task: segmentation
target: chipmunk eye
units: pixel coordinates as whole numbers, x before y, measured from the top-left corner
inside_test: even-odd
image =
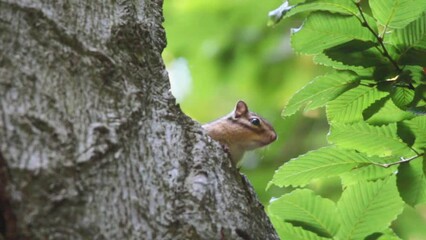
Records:
[[[257,126],[260,126],[260,120],[257,118],[252,118],[249,120],[253,125]]]

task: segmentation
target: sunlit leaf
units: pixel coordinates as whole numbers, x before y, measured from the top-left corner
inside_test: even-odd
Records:
[[[328,138],[329,142],[341,147],[349,149],[354,149],[369,155],[375,155],[383,157],[388,156],[408,156],[414,152],[397,136],[397,129],[396,124],[391,124],[379,126],[373,126],[363,122],[358,122],[353,124],[348,124],[336,123],[332,125]]]
[[[392,174],[396,172],[397,166],[393,166],[386,168],[380,166],[374,165],[370,165],[363,167],[354,169],[354,170],[341,174],[342,184],[345,186],[352,185],[357,183],[361,181],[370,181],[384,178],[391,175]],[[381,161],[376,161],[376,163],[381,163]],[[396,162],[400,159],[395,159]]]
[[[380,236],[376,239],[379,240],[401,240],[401,238],[396,235],[394,231],[391,230],[393,229],[388,228],[386,229],[380,233]],[[371,238],[367,238],[364,240],[368,240]]]
[[[371,87],[360,85],[355,88],[349,90],[342,94],[337,98],[327,104],[327,115],[329,122],[333,122],[350,123],[361,121],[363,120],[363,111],[372,104],[377,101],[385,97],[389,94],[388,92],[380,91],[375,87]]]
[[[319,1],[302,3],[294,6],[289,6],[288,1],[284,2],[281,6],[276,9],[269,12],[270,22],[274,24],[279,22],[281,20],[302,12],[313,11],[326,11],[343,14],[350,15],[355,15],[359,12],[354,3],[353,0],[317,0]]]
[[[373,182],[361,181],[356,184],[347,187],[337,204],[338,210],[341,220],[341,226],[337,235],[337,239],[363,239],[367,236],[375,232],[379,232],[385,230],[390,224],[403,210],[403,202],[399,196],[395,181],[395,176],[382,180],[378,180]]]
[[[337,233],[339,226],[339,219],[334,202],[316,195],[310,190],[306,189],[299,189],[301,190],[296,190],[275,200],[269,205],[268,210],[270,213],[288,222],[312,231],[323,237],[332,237]]]
[[[426,81],[424,84],[420,84],[415,88],[415,92],[414,101],[412,105],[407,110],[414,113],[418,115],[426,115]]]
[[[412,147],[418,151],[425,151],[426,149],[426,115],[422,115],[424,116],[419,116],[414,118],[410,120],[404,121],[401,123],[406,127],[406,131],[409,131],[411,135],[412,134],[414,141],[413,145]]]
[[[393,28],[401,28],[405,26],[419,17],[426,9],[426,1],[422,0],[370,0],[369,3],[372,10],[373,15],[382,25],[387,26]]]
[[[390,98],[390,96],[381,99],[375,102],[363,111],[363,116],[367,123],[374,125],[380,125],[398,122],[403,120],[410,119],[416,116],[416,115],[410,112],[404,111],[397,107]]]
[[[424,166],[423,165],[423,158],[419,158],[407,163],[401,164],[398,169],[397,182],[399,191],[401,196],[408,205],[414,206],[422,203],[426,203],[426,177],[423,171]]]
[[[297,227],[292,225],[292,224],[285,222],[281,218],[271,214],[269,214],[272,223],[278,234],[281,240],[282,239],[303,240],[328,240],[331,238],[325,238],[321,237],[314,233],[306,230],[301,227]]]
[[[385,58],[383,58],[382,53],[375,47],[378,44],[374,42],[368,42],[357,40],[353,40],[335,46],[328,49],[324,50],[324,54],[336,61],[342,62],[343,64],[351,66],[372,67],[377,65],[386,63]]]
[[[322,65],[331,67],[335,69],[342,70],[348,70],[352,71],[356,73],[360,76],[372,76],[374,72],[374,68],[370,67],[366,68],[361,66],[351,66],[343,64],[342,62],[336,61],[324,54],[317,54],[313,59],[315,63]]]
[[[340,149],[333,146],[324,147],[317,150],[311,151],[287,162],[276,171],[271,182],[272,183],[278,186],[302,186],[307,184],[314,179],[335,176],[350,170],[356,167],[373,162],[380,161],[374,158],[369,158],[364,155],[351,150]]]
[[[284,116],[289,116],[293,114],[299,110],[302,106],[306,104],[305,110],[311,110],[322,106],[326,104],[327,102],[332,100],[347,90],[353,87],[358,83],[357,76],[349,72],[345,72],[341,71],[317,77],[294,95],[292,97],[289,101],[282,114]]]
[[[426,49],[426,11],[420,17],[403,28],[401,29],[397,29],[392,32],[390,40],[392,44],[393,44],[402,52],[406,51],[410,48],[421,48]]]
[[[374,42],[377,40],[372,33],[366,28],[361,25],[357,17],[353,16],[347,16],[322,12],[313,12],[307,19],[301,28],[295,31],[291,39],[292,43],[292,46],[296,52],[307,54],[316,54],[320,53],[325,49],[353,40],[368,41]]]
[[[397,61],[401,64],[406,64],[415,65],[426,66],[426,11],[420,17],[403,28],[401,29],[397,29],[390,34],[391,38],[390,39],[392,44],[397,48],[399,55]]]
[[[414,99],[414,94],[415,94],[414,90],[410,89],[406,87],[394,87],[391,92],[391,98],[395,105],[402,109],[406,109],[413,101]]]
[[[426,74],[422,66],[404,66],[404,70],[403,70],[409,77],[413,83],[414,84],[418,84],[425,83],[426,85]],[[425,97],[426,95],[426,90],[425,92]]]

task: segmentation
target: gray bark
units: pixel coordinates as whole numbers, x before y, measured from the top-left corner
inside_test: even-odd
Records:
[[[162,0],[131,1],[96,1],[0,0],[0,239],[245,239],[274,239],[278,238],[251,186],[232,165],[218,143],[209,140],[197,123],[183,114],[170,94],[168,77],[160,55],[166,43],[162,20]]]

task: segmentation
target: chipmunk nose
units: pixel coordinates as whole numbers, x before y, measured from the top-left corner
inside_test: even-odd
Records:
[[[272,142],[276,140],[277,138],[277,134],[274,132],[273,132],[270,137],[272,138],[270,139],[271,141]]]

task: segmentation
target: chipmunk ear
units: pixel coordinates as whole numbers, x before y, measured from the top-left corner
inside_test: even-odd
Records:
[[[248,113],[248,108],[245,102],[241,100],[237,102],[234,112],[234,118],[238,118]]]

